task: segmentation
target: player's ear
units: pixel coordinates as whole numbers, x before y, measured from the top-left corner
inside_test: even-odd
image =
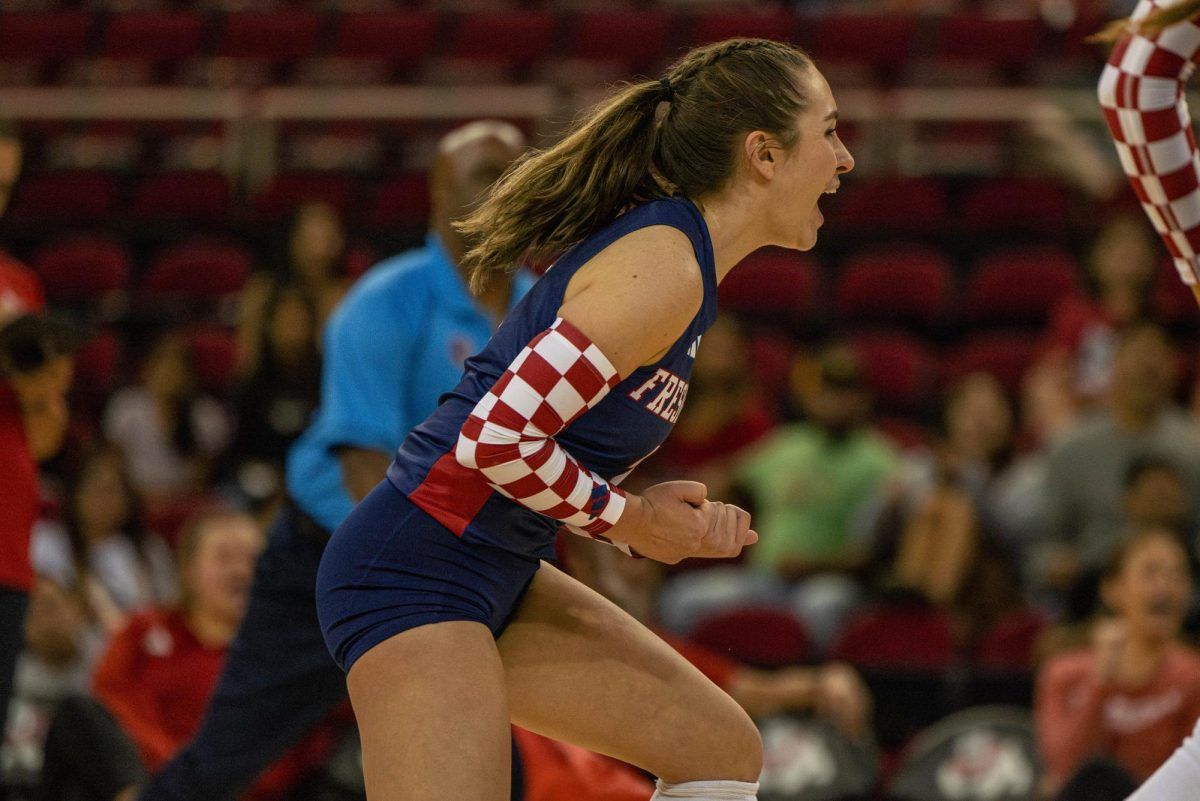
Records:
[[[769,180],[774,177],[777,161],[777,155],[775,141],[770,135],[762,131],[752,131],[746,135],[742,142],[742,156],[752,176],[762,180]]]

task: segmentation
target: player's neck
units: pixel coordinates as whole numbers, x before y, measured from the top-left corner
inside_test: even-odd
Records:
[[[695,200],[701,211],[708,229],[713,249],[715,266],[718,283],[744,258],[766,243],[756,216],[750,210],[756,208],[755,204],[732,190]]]

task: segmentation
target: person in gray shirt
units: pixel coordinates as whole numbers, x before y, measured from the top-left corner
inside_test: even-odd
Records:
[[[1046,481],[1046,527],[1044,540],[1035,550],[1035,569],[1044,588],[1065,589],[1083,574],[1103,563],[1128,524],[1124,500],[1126,475],[1135,461],[1152,455],[1176,465],[1192,498],[1200,494],[1200,427],[1172,400],[1178,377],[1176,354],[1163,329],[1145,322],[1128,329],[1122,336],[1117,350],[1111,396],[1105,410],[1079,423],[1049,454]]]

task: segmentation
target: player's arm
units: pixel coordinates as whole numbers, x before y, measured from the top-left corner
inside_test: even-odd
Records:
[[[472,411],[461,432],[455,454],[458,463],[478,471],[493,488],[530,509],[560,521],[573,530],[664,561],[677,561],[687,556],[735,553],[751,540],[748,515],[734,507],[706,504],[704,487],[690,482],[676,482],[649,489],[643,496],[629,496],[578,463],[553,437],[600,401],[628,374],[659,357],[684,333],[703,301],[703,283],[689,240],[679,231],[658,226],[631,233],[603,251],[573,277],[555,324],[535,336]]]
[[[1183,89],[1194,67],[1192,60],[1200,46],[1200,28],[1191,20],[1168,27],[1152,38],[1140,35],[1127,36],[1115,46],[1100,79],[1098,91],[1106,122],[1114,139],[1122,167],[1149,218],[1163,240],[1183,281],[1196,292],[1200,263],[1200,160]],[[1151,0],[1141,0],[1132,18],[1138,21],[1155,8]]]

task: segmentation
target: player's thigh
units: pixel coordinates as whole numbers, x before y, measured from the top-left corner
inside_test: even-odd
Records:
[[[393,636],[366,652],[350,669],[347,682],[362,741],[364,775],[369,801],[509,801],[511,752],[509,718],[502,667],[491,632],[478,622],[454,621],[424,625]]]
[[[617,606],[555,568],[544,564],[536,575],[517,612],[498,641],[513,722],[537,732],[630,762],[669,782],[722,779],[756,781],[761,767],[761,743],[753,723],[739,706],[669,646]]]

